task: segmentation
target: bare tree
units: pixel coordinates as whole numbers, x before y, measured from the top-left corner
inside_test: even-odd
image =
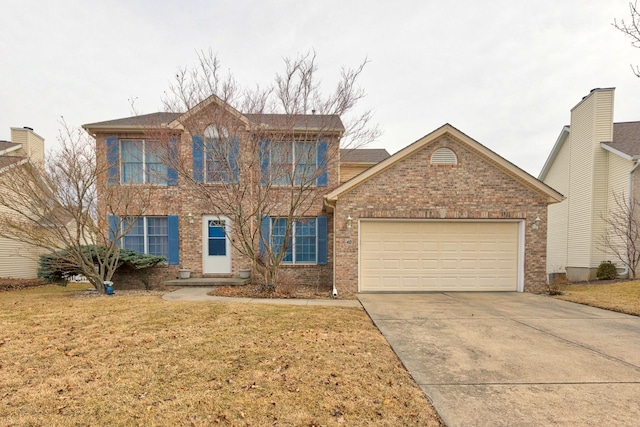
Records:
[[[631,43],[633,47],[640,48],[640,12],[637,5],[637,1],[633,2],[629,2],[628,7],[629,5],[630,20],[625,21],[624,19],[619,20],[614,20],[614,27],[631,38]],[[632,71],[640,78],[640,67],[631,65]]]
[[[135,218],[143,214],[149,203],[149,198],[145,189],[134,186],[117,189],[107,184],[106,177],[109,165],[97,166],[94,140],[81,129],[72,129],[63,121],[59,135],[60,147],[56,152],[51,152],[43,169],[25,159],[11,167],[9,179],[4,179],[0,193],[0,236],[27,243],[48,252],[60,251],[59,267],[81,272],[97,290],[104,291],[104,282],[111,279],[118,265],[119,248],[117,241],[129,231],[134,221],[126,221],[119,227],[109,230],[98,217],[97,193],[101,195],[102,209],[114,215],[125,211],[129,218]]]
[[[338,185],[325,182],[328,171],[336,177],[339,159],[340,140],[344,148],[356,148],[375,140],[381,133],[377,125],[373,124],[371,109],[357,114],[356,107],[365,96],[365,91],[358,86],[359,79],[367,63],[366,59],[355,68],[342,68],[337,85],[329,92],[323,92],[319,79],[315,52],[309,52],[292,59],[284,58],[284,72],[276,74],[274,85],[269,87],[242,88],[232,76],[220,77],[220,60],[210,51],[199,55],[199,63],[194,67],[181,69],[164,100],[165,108],[175,112],[194,111],[193,115],[183,119],[182,125],[187,133],[196,137],[194,148],[202,151],[207,165],[202,175],[194,174],[190,156],[179,157],[174,167],[196,197],[206,201],[212,213],[229,216],[233,223],[233,236],[229,236],[236,250],[249,259],[268,285],[277,285],[279,269],[289,250],[294,223],[302,224],[311,213],[322,211],[323,196],[328,192],[327,185]],[[261,220],[268,217],[277,217],[280,222],[279,236],[275,240],[263,231]],[[318,149],[320,142],[327,146]],[[212,96],[220,102],[211,102]]]
[[[628,269],[630,278],[635,280],[637,267],[640,260],[640,201],[636,200],[630,200],[623,194],[614,194],[615,207],[609,211],[608,215],[603,217],[606,226],[606,230],[602,238],[601,245],[603,249],[610,253]]]

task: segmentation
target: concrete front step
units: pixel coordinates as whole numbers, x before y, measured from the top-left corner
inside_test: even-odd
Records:
[[[165,285],[170,286],[195,287],[226,286],[240,286],[250,284],[252,280],[249,278],[245,279],[233,277],[235,278],[200,278],[178,279],[165,281]]]

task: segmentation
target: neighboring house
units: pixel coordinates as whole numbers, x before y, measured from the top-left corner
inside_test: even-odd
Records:
[[[583,281],[595,278],[598,265],[604,261],[613,261],[621,270],[623,266],[603,244],[603,236],[607,229],[606,219],[617,209],[616,197],[627,200],[637,198],[640,190],[640,175],[636,170],[640,157],[640,122],[613,123],[614,102],[614,88],[594,89],[571,109],[571,124],[563,128],[539,176],[541,180],[564,195],[565,201],[549,207],[549,215],[547,255],[547,274],[565,273],[569,281]]]
[[[11,128],[11,141],[0,141],[0,192],[8,191],[4,183],[12,179],[12,171],[29,163],[39,166],[44,165],[44,139],[38,135],[30,128]],[[31,245],[18,241],[0,237],[0,277],[30,279],[37,277],[38,257],[44,251]],[[15,214],[0,206],[0,213],[14,215]]]
[[[145,151],[150,128],[172,131],[173,150],[189,161],[192,172],[205,186],[215,190],[215,182],[207,182],[216,165],[201,148],[210,127],[204,113],[207,108],[223,109],[244,127],[239,127],[234,138],[239,153],[250,150],[254,130],[268,130],[260,135],[261,158],[252,170],[260,171],[273,160],[278,138],[268,138],[269,129],[277,130],[277,123],[287,123],[299,138],[294,144],[313,143],[317,150],[316,165],[328,153],[337,153],[322,168],[316,184],[308,189],[323,195],[305,214],[305,221],[296,224],[292,239],[293,249],[283,264],[284,280],[299,285],[335,286],[336,290],[348,294],[371,291],[538,291],[545,285],[546,223],[548,205],[562,200],[560,194],[453,127],[447,124],[391,156],[385,150],[337,152],[344,127],[337,116],[242,115],[214,97],[185,114],[159,113],[83,125],[96,139],[99,164],[111,164],[109,176],[114,185],[148,184],[155,201],[133,234],[122,239],[123,247],[134,245],[147,253],[161,248],[169,259],[165,277],[176,278],[179,267],[190,268],[194,277],[231,277],[252,264],[229,246],[228,237],[215,228],[225,226],[234,239],[234,225],[228,216],[215,212],[188,189],[181,176],[167,167],[165,180],[146,182],[143,174],[132,174],[131,170],[149,167],[143,162],[132,162],[123,149]],[[278,214],[260,219],[262,231],[274,245],[281,240]],[[222,259],[210,259],[211,248],[221,248]],[[106,226],[108,213],[102,212],[102,223]],[[342,184],[342,174],[354,176]],[[264,146],[270,154],[262,158]]]

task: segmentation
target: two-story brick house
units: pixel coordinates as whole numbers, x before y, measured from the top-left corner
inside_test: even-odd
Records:
[[[195,277],[235,276],[241,268],[253,268],[265,245],[279,247],[288,239],[280,279],[296,284],[314,284],[348,294],[363,291],[538,290],[545,284],[546,217],[547,205],[563,199],[560,194],[448,124],[389,157],[376,153],[383,160],[341,184],[339,140],[345,130],[339,117],[319,115],[261,115],[241,113],[213,97],[186,113],[159,113],[83,125],[96,139],[98,164],[109,165],[106,178],[113,185],[146,185],[152,193],[152,205],[121,242],[124,247],[167,256],[169,265],[163,269],[166,278],[175,278],[179,267],[190,269]],[[119,227],[126,221],[126,210],[115,212],[100,211],[104,226]],[[252,252],[237,247],[247,229],[259,238],[252,240]],[[349,152],[349,167],[358,160],[357,150]],[[290,236],[283,235],[287,221],[292,224]],[[292,210],[292,198],[305,199]]]

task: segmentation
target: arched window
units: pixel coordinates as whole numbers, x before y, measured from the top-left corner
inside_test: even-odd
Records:
[[[205,129],[204,134],[205,138],[209,141],[213,142],[214,140],[218,141],[220,138],[228,139],[229,135],[227,129],[223,127],[219,128],[212,124]]]
[[[431,157],[430,162],[431,165],[457,165],[458,161],[457,162],[457,157],[454,151],[448,148],[441,147],[434,151]]]
[[[217,127],[213,124],[208,126],[204,131],[203,162],[204,181],[209,183],[224,182],[238,182],[238,175],[239,143],[237,138],[230,138],[226,127]]]

